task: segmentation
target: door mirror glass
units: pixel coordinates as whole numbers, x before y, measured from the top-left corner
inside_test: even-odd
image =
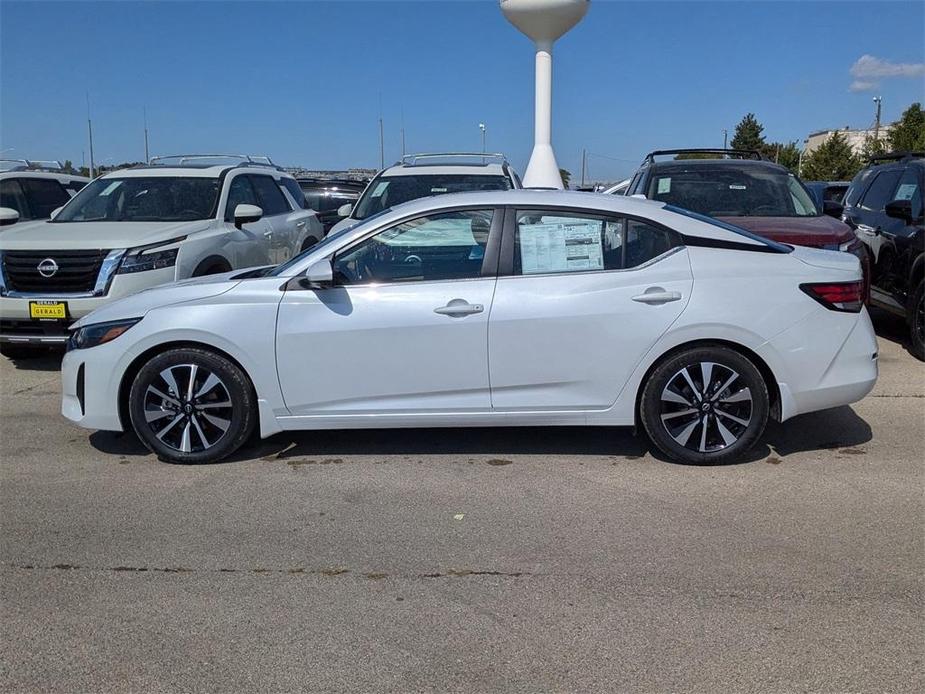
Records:
[[[341,206],[337,209],[337,215],[340,217],[348,217],[351,213],[353,209],[353,204],[348,203]]]
[[[822,207],[823,214],[839,219],[840,219],[844,209],[843,205],[833,200],[824,200]]]
[[[907,223],[913,222],[912,204],[911,200],[894,200],[886,204],[884,211],[887,216],[905,221]]]
[[[18,211],[12,208],[0,207],[0,226],[6,226],[14,224],[19,221],[20,215]]]
[[[329,287],[333,285],[333,269],[330,259],[325,258],[314,263],[306,270],[305,281],[310,289],[319,289]]]
[[[234,224],[236,228],[241,229],[243,225],[259,221],[263,215],[263,210],[259,207],[255,205],[245,204],[239,204],[235,207],[234,214]]]

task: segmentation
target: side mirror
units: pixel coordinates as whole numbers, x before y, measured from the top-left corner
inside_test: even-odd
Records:
[[[884,211],[887,216],[905,221],[907,224],[911,224],[913,220],[912,207],[911,200],[894,200],[886,204]]]
[[[320,289],[333,286],[333,267],[330,259],[325,258],[314,263],[307,269],[303,284],[312,289]]]
[[[6,226],[14,224],[19,221],[20,215],[18,211],[12,208],[0,207],[0,226]]]
[[[343,218],[349,216],[353,210],[353,204],[347,203],[337,209],[337,215]]]
[[[243,225],[259,221],[263,215],[263,210],[259,207],[255,205],[245,204],[239,204],[235,207],[234,214],[234,226],[240,230]]]
[[[50,219],[52,220],[56,218],[63,208],[63,206],[62,206],[53,210],[50,215]]]
[[[630,195],[631,198],[640,199],[644,200],[647,199],[645,195],[640,193],[638,193],[631,196]]]
[[[832,200],[824,200],[822,207],[823,214],[839,219],[840,219],[845,207],[841,204]]]

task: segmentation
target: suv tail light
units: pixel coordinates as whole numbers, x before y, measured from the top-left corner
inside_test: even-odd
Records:
[[[825,283],[807,283],[799,285],[802,291],[830,310],[856,313],[860,312],[863,305],[864,293],[864,281],[855,281],[853,282]]]

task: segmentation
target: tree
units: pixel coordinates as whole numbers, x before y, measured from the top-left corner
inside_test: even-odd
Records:
[[[888,137],[890,146],[893,151],[925,151],[925,113],[920,103],[915,102],[904,111],[899,121],[895,123]]]
[[[803,157],[801,176],[804,180],[851,180],[862,166],[861,160],[854,152],[844,135],[836,130],[816,149],[811,153]]]
[[[560,168],[559,171],[562,181],[564,189],[568,189],[571,175],[569,171],[563,168]]]
[[[875,138],[870,135],[865,136],[865,137],[862,149],[862,158],[864,161],[868,161],[873,157],[885,153],[888,149],[883,137]]]
[[[766,158],[779,164],[787,168],[794,173],[798,172],[800,157],[800,150],[795,140],[785,144],[778,142],[765,144],[760,151]]]
[[[753,113],[748,113],[739,123],[736,127],[735,132],[730,144],[733,149],[752,150],[762,151],[766,143],[763,134],[764,128],[758,121]]]

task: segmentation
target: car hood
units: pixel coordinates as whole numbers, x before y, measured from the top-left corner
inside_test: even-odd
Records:
[[[8,230],[0,231],[0,250],[65,250],[129,248],[167,241],[206,229],[210,225],[210,220],[175,222],[56,222],[45,220],[18,224]]]
[[[125,319],[142,317],[150,310],[176,304],[208,298],[225,293],[237,285],[249,271],[239,269],[231,272],[189,279],[174,283],[161,285],[144,290],[132,295],[105,305],[76,321],[71,327],[80,327],[84,325]]]
[[[740,216],[716,217],[720,220],[745,229],[761,236],[778,242],[802,246],[819,247],[838,244],[853,240],[854,234],[846,224],[830,216],[821,215],[816,217],[772,217]]]

